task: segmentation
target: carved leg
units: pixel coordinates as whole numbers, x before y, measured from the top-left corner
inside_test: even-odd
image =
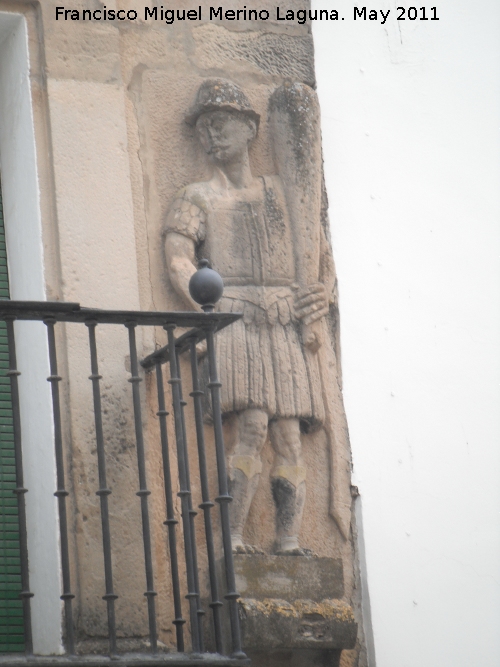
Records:
[[[276,508],[277,536],[277,554],[308,555],[312,552],[299,547],[299,536],[306,493],[306,470],[302,457],[299,423],[298,419],[281,419],[272,423],[270,428],[272,444],[276,452],[276,465],[272,474],[272,490]]]
[[[237,553],[262,553],[260,549],[249,545],[245,545],[243,541],[243,531],[251,504],[259,482],[262,465],[260,456],[267,436],[268,422],[268,414],[261,410],[248,409],[238,416],[238,439],[233,454],[229,459],[230,492],[233,497],[233,502],[231,508],[231,531],[233,551]]]

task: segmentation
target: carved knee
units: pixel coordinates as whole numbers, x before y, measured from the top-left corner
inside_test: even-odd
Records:
[[[230,476],[234,479],[234,471],[239,470],[244,473],[244,474],[249,481],[256,475],[262,473],[262,460],[256,455],[234,455],[229,458]]]
[[[238,440],[233,455],[229,457],[230,478],[234,480],[235,470],[240,470],[249,481],[262,472],[262,462],[260,458],[260,453],[266,440],[268,418],[267,413],[262,410],[246,410],[239,415],[238,434]]]
[[[273,479],[285,479],[297,489],[301,483],[306,481],[306,467],[299,465],[295,466],[287,465],[279,465],[274,470],[272,475]]]
[[[239,428],[238,443],[236,447],[235,454],[242,455],[259,455],[265,443],[268,429],[268,414],[262,410],[249,409],[242,412],[239,416]]]
[[[286,466],[302,467],[302,447],[300,435],[300,427],[298,419],[279,419],[271,424],[270,430],[272,442],[278,458],[278,464],[282,464]]]

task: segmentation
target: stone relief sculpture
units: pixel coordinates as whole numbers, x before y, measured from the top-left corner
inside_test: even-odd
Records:
[[[269,110],[278,175],[255,176],[251,173],[248,150],[258,131],[260,118],[238,85],[223,79],[208,79],[201,85],[186,121],[196,128],[197,136],[213,167],[211,180],[190,184],[180,190],[170,208],[164,229],[166,262],[170,281],[189,308],[198,308],[189,295],[188,283],[196,268],[197,258],[206,257],[224,279],[225,291],[218,307],[224,311],[243,312],[243,318],[217,335],[217,349],[222,387],[222,414],[236,416],[239,435],[229,458],[232,504],[232,542],[235,553],[259,553],[259,548],[244,543],[243,530],[262,470],[261,452],[269,434],[275,454],[271,485],[276,508],[276,554],[307,555],[309,551],[299,544],[299,533],[306,495],[307,477],[314,480],[314,471],[306,471],[302,455],[301,433],[324,427],[329,441],[331,468],[331,513],[345,539],[350,522],[348,463],[340,460],[335,445],[340,391],[336,376],[335,358],[325,318],[333,300],[335,278],[330,249],[321,224],[321,149],[316,95],[306,84],[284,84],[271,96]]]

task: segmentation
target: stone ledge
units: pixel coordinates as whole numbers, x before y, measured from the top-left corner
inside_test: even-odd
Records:
[[[340,559],[321,557],[282,556],[260,555],[248,555],[234,554],[234,562],[237,590],[243,598],[251,598],[259,600],[271,598],[291,601],[300,599],[317,600],[342,598],[344,594],[343,567]]]
[[[342,600],[326,599],[319,602],[304,599],[296,600],[292,603],[278,599],[270,599],[258,600],[250,598],[239,599],[240,618],[242,629],[243,644],[245,648],[262,650],[277,649],[347,649],[354,648],[356,642],[357,628],[352,608]]]

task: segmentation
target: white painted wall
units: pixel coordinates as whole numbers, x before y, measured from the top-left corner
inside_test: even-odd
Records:
[[[395,3],[382,0],[376,8],[392,9],[388,23],[353,21],[353,3],[343,0],[334,3],[346,20],[313,26],[334,253],[339,279],[345,401],[353,451],[354,478],[362,497],[367,582],[369,590],[377,667],[498,667],[500,663],[500,325],[500,5],[497,0],[440,0],[427,6],[437,5],[440,21],[395,21]],[[313,0],[317,9],[329,4],[328,0]]]
[[[41,323],[20,322],[15,324],[18,365],[21,375],[19,381],[21,410],[25,485],[29,491],[26,496],[30,571],[30,587],[34,595],[32,602],[34,650],[37,654],[61,653],[61,626],[60,579],[58,553],[58,527],[54,492],[56,488],[50,391],[46,378],[49,374],[45,326]],[[17,14],[0,12],[0,163],[11,299],[45,300],[42,240],[35,144],[29,75],[27,32],[24,18]]]

